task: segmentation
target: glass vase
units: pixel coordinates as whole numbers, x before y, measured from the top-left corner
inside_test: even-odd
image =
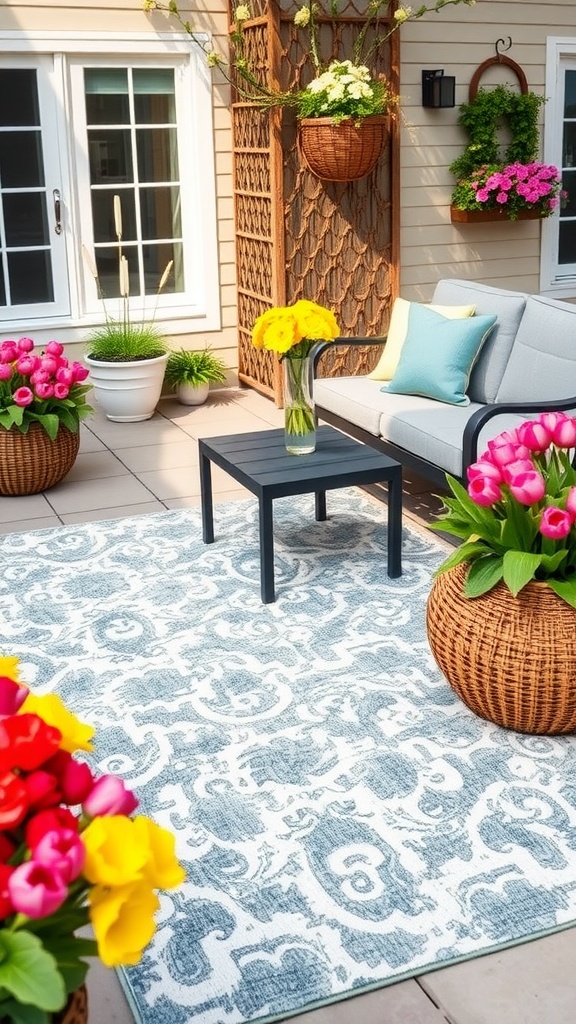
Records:
[[[309,454],[315,451],[316,443],[316,428],[313,396],[313,369],[312,362],[308,357],[300,358],[285,355],[282,361],[284,370],[285,447],[290,454],[299,455]]]

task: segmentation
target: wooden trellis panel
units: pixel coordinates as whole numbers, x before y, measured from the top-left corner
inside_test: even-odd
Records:
[[[291,109],[263,111],[244,97],[232,105],[238,319],[239,379],[282,402],[281,372],[276,355],[253,349],[250,332],[257,316],[272,306],[289,304],[304,297],[334,310],[344,335],[375,336],[386,332],[392,300],[398,292],[398,131],[396,119],[392,118],[390,143],[371,174],[353,183],[320,182],[305,166],[298,152],[295,115]],[[288,0],[258,0],[251,4],[251,19],[243,24],[243,46],[249,64],[270,87],[286,91],[301,88],[314,76],[309,57],[307,29],[297,29],[292,22],[297,7]],[[318,18],[321,62],[352,57],[353,43],[365,22],[366,0],[347,0],[336,19],[328,14],[329,0],[321,0]],[[366,373],[375,363],[374,349],[352,348],[327,358],[328,373]],[[394,35],[369,63],[373,74],[385,73],[396,92],[398,88],[398,35]],[[366,41],[367,49],[377,29],[370,25]],[[385,30],[388,19],[380,20],[379,35]]]

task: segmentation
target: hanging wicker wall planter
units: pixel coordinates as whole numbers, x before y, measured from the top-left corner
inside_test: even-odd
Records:
[[[341,182],[353,181],[366,176],[376,165],[389,135],[389,117],[382,115],[372,115],[357,121],[349,119],[337,123],[331,118],[303,118],[298,121],[298,142],[303,159],[311,172],[322,180]]]
[[[15,496],[34,494],[50,488],[60,481],[72,468],[79,450],[80,438],[78,433],[73,433],[61,424],[53,442],[39,423],[31,423],[28,432],[24,434],[16,428],[8,430],[0,429],[0,495]]]
[[[514,598],[503,583],[478,598],[467,599],[462,591],[469,566],[464,563],[436,576],[427,603],[426,622],[429,643],[435,659],[449,683],[466,705],[479,716],[509,729],[531,734],[556,734],[576,732],[576,675],[574,669],[574,638],[576,634],[576,610],[560,598],[544,583],[530,582]]]

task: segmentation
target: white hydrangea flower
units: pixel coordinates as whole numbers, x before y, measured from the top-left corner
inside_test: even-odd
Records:
[[[401,24],[406,21],[412,16],[413,12],[412,7],[409,6],[405,7],[399,7],[394,14],[394,18],[396,22]]]
[[[294,16],[294,24],[299,27],[305,27],[309,24],[310,20],[310,9],[304,6],[299,9]]]
[[[244,4],[237,6],[234,15],[234,19],[236,23],[241,23],[250,19],[250,11],[248,6]]]

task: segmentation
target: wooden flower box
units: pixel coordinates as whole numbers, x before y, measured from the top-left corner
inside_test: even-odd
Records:
[[[511,221],[510,217],[504,209],[500,210],[464,210],[450,206],[451,223],[473,223],[496,222]],[[520,210],[514,220],[536,220],[541,219],[541,214],[536,210]]]

